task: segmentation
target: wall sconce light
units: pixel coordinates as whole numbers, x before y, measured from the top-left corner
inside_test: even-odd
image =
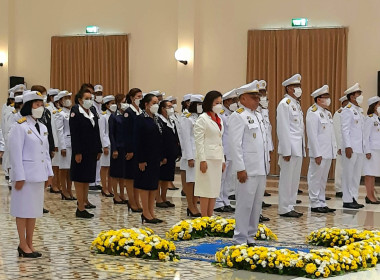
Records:
[[[5,60],[6,62],[6,54],[4,52],[0,52],[0,67],[4,66]]]
[[[191,51],[189,49],[185,48],[179,48],[175,53],[175,57],[177,61],[186,65],[188,64],[188,60],[190,59],[191,55]]]

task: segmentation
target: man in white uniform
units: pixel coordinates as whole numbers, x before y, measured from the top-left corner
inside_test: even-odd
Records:
[[[299,188],[300,175],[303,157],[305,157],[305,143],[304,130],[303,113],[298,98],[302,96],[301,83],[301,74],[296,74],[282,83],[285,88],[286,93],[284,98],[280,102],[277,108],[277,134],[279,141],[278,148],[280,172],[279,185],[279,203],[278,212],[280,216],[298,218],[304,214],[295,211],[294,206],[296,205],[298,186]]]
[[[335,168],[335,178],[334,182],[335,186],[336,197],[342,198],[343,194],[342,189],[342,143],[341,120],[341,114],[343,109],[348,103],[347,96],[345,95],[338,100],[341,102],[341,108],[336,111],[333,117],[333,121],[336,141],[337,145],[338,152],[337,152]]]
[[[214,211],[219,212],[232,212],[236,211],[232,207],[228,196],[230,192],[235,192],[236,184],[236,176],[232,169],[232,165],[231,156],[229,150],[229,143],[228,120],[231,114],[238,109],[237,101],[236,88],[223,95],[223,108],[219,116],[223,121],[224,131],[222,140],[223,142],[223,149],[224,151],[226,168],[222,175],[221,189],[219,197],[216,200],[215,207]]]
[[[240,88],[237,91],[241,106],[238,110],[231,114],[229,121],[229,135],[230,151],[233,164],[233,168],[236,173],[238,181],[236,188],[236,196],[237,200],[235,217],[236,221],[236,225],[234,235],[234,243],[239,244],[246,243],[251,246],[254,245],[254,238],[256,234],[262,205],[266,182],[266,178],[269,168],[269,161],[267,155],[267,139],[266,130],[261,115],[256,111],[260,100],[257,80]]]
[[[311,207],[311,212],[320,213],[326,213],[333,212],[336,210],[328,208],[325,199],[325,193],[328,176],[332,160],[336,157],[337,150],[332,117],[331,112],[327,110],[331,103],[328,84],[314,91],[311,95],[314,99],[315,103],[308,109],[306,119],[306,125],[308,141],[308,145],[310,161],[307,178],[308,182],[309,196]]]
[[[342,158],[344,175],[342,178],[343,202],[343,208],[358,209],[365,206],[357,202],[361,176],[363,160],[364,160],[363,139],[363,134],[364,118],[361,113],[360,106],[362,104],[363,100],[362,92],[358,83],[357,83],[345,91],[345,93],[349,102],[347,106],[342,110],[341,122],[342,136]]]

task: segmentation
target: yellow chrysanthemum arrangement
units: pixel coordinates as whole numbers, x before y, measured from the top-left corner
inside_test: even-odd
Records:
[[[340,275],[346,272],[356,271],[377,265],[380,252],[380,236],[375,232],[367,232],[368,236],[374,236],[367,239],[339,247],[327,248],[312,250],[308,253],[297,251],[297,252],[286,249],[278,249],[271,247],[249,247],[245,244],[236,246],[229,246],[217,252],[215,256],[215,261],[218,266],[263,272],[269,273],[302,276],[313,278],[326,277]]]
[[[171,240],[177,241],[180,240],[191,240],[196,239],[203,238],[207,236],[212,237],[217,237],[232,238],[234,233],[235,225],[235,219],[227,219],[217,216],[207,217],[198,218],[191,220],[185,220],[181,221],[176,224],[166,233],[166,237]],[[260,224],[255,238],[259,240],[277,240],[277,236],[268,228],[264,225]]]
[[[125,256],[128,257],[133,257],[166,261],[176,261],[180,259],[176,254],[176,248],[173,242],[163,239],[157,235],[154,234],[153,230],[147,228],[143,229],[133,228],[126,229],[103,231],[95,238],[91,245],[91,249],[98,253],[104,254]]]

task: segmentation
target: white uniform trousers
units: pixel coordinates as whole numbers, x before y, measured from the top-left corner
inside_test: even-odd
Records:
[[[230,202],[228,198],[230,190],[235,183],[237,179],[236,178],[236,174],[232,169],[232,161],[228,160],[225,162],[226,166],[225,170],[222,174],[221,190],[220,193],[219,197],[216,199],[215,208],[219,208],[221,207],[230,205]]]
[[[280,154],[279,157],[280,174],[278,191],[279,193],[279,200],[278,213],[283,214],[287,213],[293,210],[296,203],[297,195],[299,186],[301,169],[302,163],[302,157],[291,156],[290,161],[286,162]]]
[[[314,158],[310,158],[309,167],[307,177],[310,203],[312,208],[322,207],[326,207],[325,196],[326,186],[329,172],[331,164],[331,159],[322,159],[321,164],[317,165]]]
[[[237,244],[250,243],[254,243],[256,234],[258,229],[259,220],[266,183],[266,177],[264,174],[259,176],[249,176],[246,182],[242,184],[238,181],[236,188],[236,209],[235,214],[236,224],[234,234],[234,243]]]
[[[358,197],[360,182],[362,171],[362,167],[364,156],[364,154],[360,153],[353,153],[350,159],[346,158],[345,152],[342,151],[342,157],[343,169],[344,173],[342,177],[343,202],[344,203],[352,203],[354,198],[357,202]]]
[[[342,192],[342,168],[343,170],[342,163],[342,156],[338,154],[337,154],[336,158],[335,171],[335,180],[334,178],[335,186],[335,192]]]
[[[101,160],[97,161],[96,170],[96,181],[94,183],[90,183],[89,186],[93,186],[100,185],[101,181],[100,176],[100,172],[101,166],[100,161]]]

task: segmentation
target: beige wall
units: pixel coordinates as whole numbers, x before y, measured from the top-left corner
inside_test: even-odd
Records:
[[[0,20],[0,51],[9,45],[9,73],[4,69],[0,69],[1,99],[5,98],[7,75],[25,76],[29,86],[38,83],[49,86],[50,60],[50,37],[54,35],[68,35],[83,34],[86,25],[98,25],[102,33],[130,33],[130,87],[139,87],[144,91],[159,89],[178,96],[188,92],[198,92],[202,93],[215,89],[225,92],[244,83],[246,78],[246,61],[247,33],[248,29],[273,28],[289,28],[292,17],[307,17],[311,27],[335,26],[349,26],[348,67],[348,80],[349,86],[357,81],[362,85],[366,99],[376,94],[377,82],[377,72],[380,68],[380,38],[379,34],[380,22],[378,15],[380,8],[380,1],[376,0],[359,1],[355,0],[301,0],[284,1],[276,0],[259,1],[249,0],[139,0],[64,0],[0,0],[1,9],[9,10],[9,26],[3,23],[8,21],[4,15]],[[194,60],[186,66],[178,64],[174,59],[174,53],[178,46],[187,45],[194,50]]]

